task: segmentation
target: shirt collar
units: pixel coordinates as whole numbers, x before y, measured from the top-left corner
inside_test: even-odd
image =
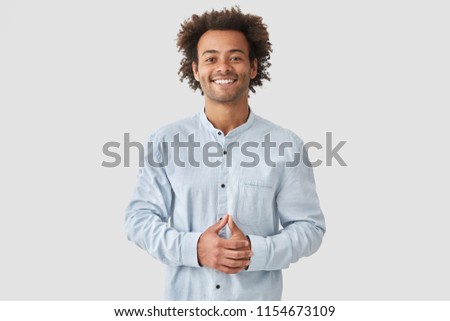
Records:
[[[249,115],[247,121],[239,126],[230,131],[226,136],[227,137],[232,137],[237,135],[245,131],[251,127],[255,119],[255,115],[249,106]],[[214,127],[212,123],[207,119],[204,109],[198,113],[200,120],[200,121],[205,128],[209,131],[215,134],[216,134],[221,131],[220,130]]]

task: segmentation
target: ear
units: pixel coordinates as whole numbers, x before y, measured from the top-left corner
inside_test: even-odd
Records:
[[[255,57],[254,59],[251,66],[250,73],[250,78],[253,79],[257,76],[258,61]]]
[[[192,64],[192,68],[194,76],[194,78],[198,81],[199,81],[198,68],[198,67],[197,63],[193,61]]]

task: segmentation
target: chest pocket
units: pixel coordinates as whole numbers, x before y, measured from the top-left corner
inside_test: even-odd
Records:
[[[239,182],[239,196],[235,214],[237,222],[244,232],[248,234],[252,234],[264,236],[273,235],[275,232],[276,221],[275,200],[275,187],[270,183],[260,180],[244,180]]]

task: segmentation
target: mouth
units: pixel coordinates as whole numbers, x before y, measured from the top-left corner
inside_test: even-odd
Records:
[[[218,79],[212,80],[212,82],[218,85],[225,86],[225,85],[229,85],[237,81],[235,80],[237,79],[226,78],[228,79]]]

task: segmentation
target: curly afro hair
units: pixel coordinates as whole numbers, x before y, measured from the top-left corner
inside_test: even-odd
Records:
[[[197,46],[199,40],[204,33],[209,30],[234,30],[241,31],[245,36],[249,44],[249,54],[250,62],[257,58],[257,76],[250,81],[249,88],[252,92],[255,92],[254,87],[262,85],[262,81],[266,80],[270,81],[270,76],[267,70],[271,65],[269,61],[272,50],[266,25],[262,22],[262,18],[258,16],[249,14],[243,14],[239,7],[233,7],[229,9],[224,8],[221,12],[214,10],[204,13],[200,16],[195,14],[181,24],[181,28],[178,34],[177,41],[178,50],[184,56],[180,63],[180,68],[178,73],[181,82],[186,79],[191,89],[195,90],[200,89],[200,84],[195,80],[192,68],[192,62],[198,63]]]

